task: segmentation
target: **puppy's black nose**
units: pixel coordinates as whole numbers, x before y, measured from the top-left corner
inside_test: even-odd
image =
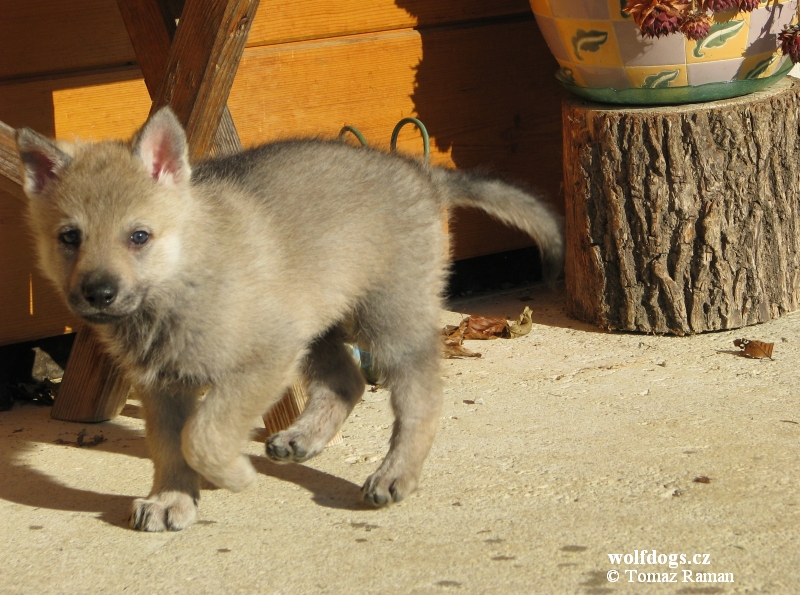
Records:
[[[101,310],[107,307],[113,303],[117,297],[118,289],[116,281],[110,277],[104,276],[88,279],[82,286],[82,293],[86,302],[96,309]]]

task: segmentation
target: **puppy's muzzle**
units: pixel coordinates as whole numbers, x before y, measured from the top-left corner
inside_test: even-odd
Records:
[[[88,305],[92,308],[99,311],[103,311],[114,303],[117,297],[119,290],[119,283],[115,278],[107,274],[88,276],[83,282],[81,286],[81,291],[83,298]]]

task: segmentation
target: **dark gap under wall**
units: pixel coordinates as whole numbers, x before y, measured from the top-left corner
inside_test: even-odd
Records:
[[[14,401],[20,399],[37,400],[35,388],[46,378],[55,378],[60,377],[66,364],[75,338],[75,334],[67,334],[34,341],[8,345],[0,347],[0,411],[10,409]],[[41,404],[50,404],[42,400]]]
[[[452,264],[450,277],[445,297],[452,298],[493,290],[511,288],[542,280],[542,269],[540,255],[538,248],[534,246],[515,250],[457,261]]]

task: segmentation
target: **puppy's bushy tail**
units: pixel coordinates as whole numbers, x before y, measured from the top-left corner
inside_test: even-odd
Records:
[[[437,168],[431,171],[448,205],[478,208],[504,223],[519,229],[531,236],[536,242],[542,255],[543,273],[546,281],[553,281],[563,269],[564,259],[563,219],[544,200],[503,181],[465,172]]]

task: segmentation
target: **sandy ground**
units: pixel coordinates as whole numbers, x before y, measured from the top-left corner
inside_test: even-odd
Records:
[[[304,466],[276,466],[263,457],[264,430],[257,430],[248,450],[260,474],[257,485],[240,495],[218,490],[203,490],[198,524],[180,533],[140,534],[126,528],[132,499],[148,493],[151,477],[138,404],[131,400],[119,418],[96,426],[51,421],[48,408],[22,403],[0,416],[0,594],[99,593],[421,594],[644,593],[665,594],[800,593],[800,498],[797,491],[800,414],[796,395],[800,377],[800,315],[792,315],[757,327],[685,338],[602,332],[564,316],[563,292],[529,288],[454,302],[441,323],[457,323],[463,313],[516,317],[526,304],[534,310],[533,332],[521,339],[470,342],[483,358],[444,361],[446,400],[439,431],[418,494],[386,510],[366,509],[358,503],[359,486],[384,454],[391,424],[387,390],[368,391],[343,429],[344,440]],[[731,343],[738,337],[775,342],[774,361],[745,359]],[[75,439],[82,429],[105,440],[97,446],[78,448]]]

